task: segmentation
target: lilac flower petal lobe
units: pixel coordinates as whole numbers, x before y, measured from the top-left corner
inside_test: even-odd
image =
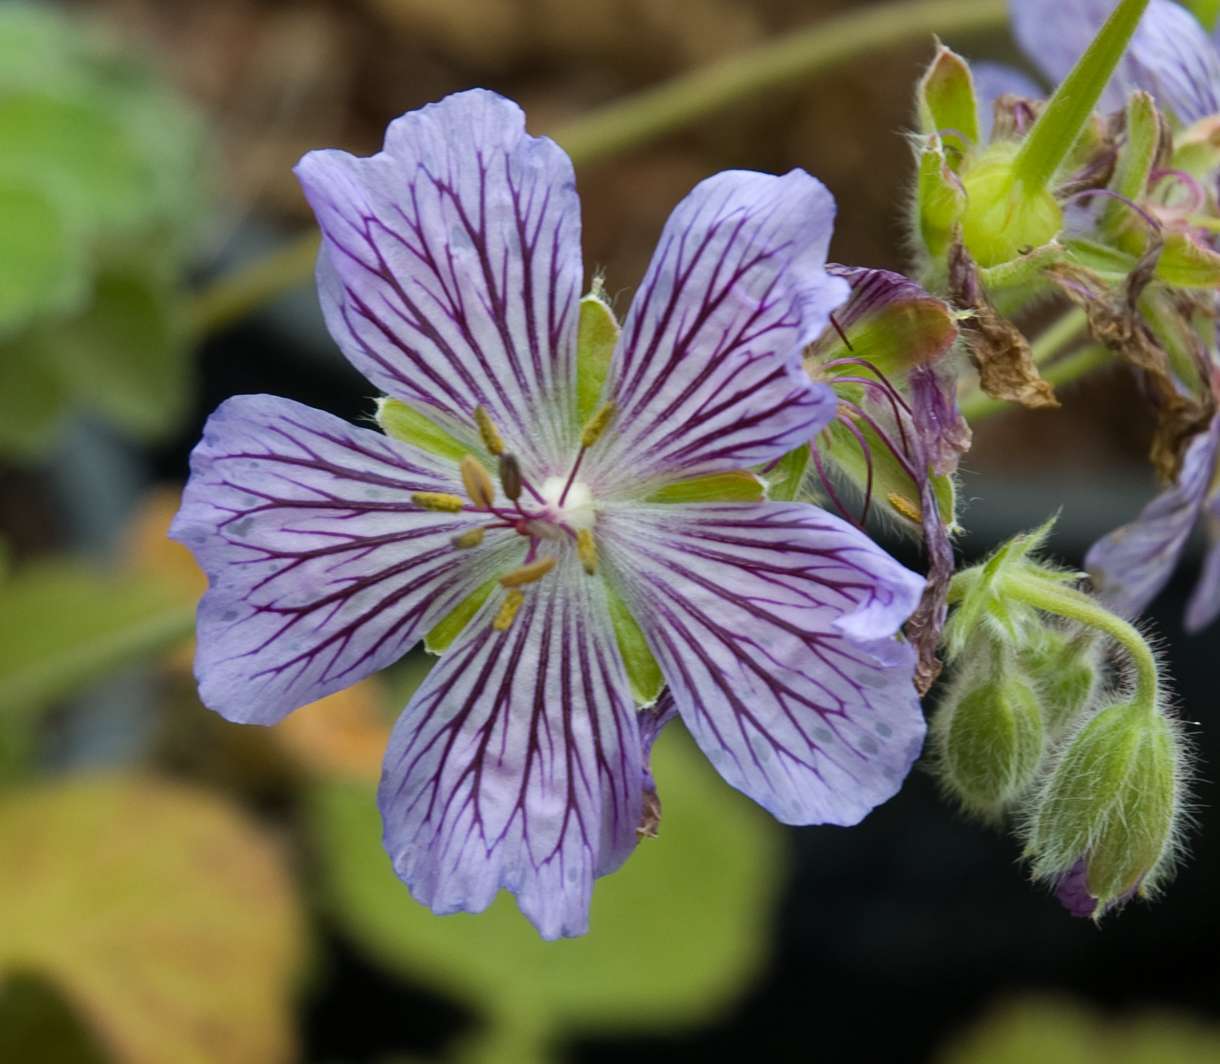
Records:
[[[211,416],[191,459],[191,475],[170,535],[190,547],[210,581],[198,610],[196,668],[203,702],[234,722],[273,724],[291,710],[347,686],[398,659],[450,609],[490,575],[485,569],[519,537],[502,535],[502,546],[490,542],[477,560],[451,547],[450,538],[472,524],[467,515],[421,511],[411,503],[412,492],[461,490],[445,463],[371,431],[357,428],[292,401],[268,396],[242,396],[228,400]]]
[[[501,887],[514,893],[523,912],[547,939],[584,933],[594,878],[615,870],[634,848],[643,805],[643,765],[636,716],[599,583],[586,578],[570,549],[554,573],[530,588],[510,627],[502,632],[491,625],[500,597],[494,596],[427,677],[396,724],[386,756],[379,799],[385,825],[385,842],[396,870],[418,900],[439,913],[483,911]]]
[[[470,433],[474,408],[484,406],[512,451],[533,463],[560,461],[574,433],[575,342],[581,274],[579,206],[570,159],[550,140],[525,135],[523,114],[516,105],[490,92],[472,89],[403,116],[390,125],[383,151],[366,159],[335,150],[310,152],[296,170],[325,237],[317,271],[321,298],[330,331],[348,358],[379,388],[456,431]]]
[[[712,473],[759,464],[781,456],[816,433],[833,416],[835,401],[827,386],[812,381],[802,372],[800,352],[827,325],[830,312],[845,299],[846,284],[826,274],[825,255],[832,229],[834,206],[830,193],[810,175],[795,170],[782,177],[743,171],[724,172],[700,183],[675,209],[664,230],[656,253],[625,320],[611,372],[610,395],[617,405],[617,418],[600,449],[599,462],[604,470],[627,469],[636,480]]]
[[[1187,448],[1177,482],[1149,503],[1136,520],[1111,532],[1092,546],[1085,559],[1085,565],[1102,600],[1112,609],[1127,616],[1137,616],[1146,608],[1166,584],[1200,515],[1220,450],[1220,416],[1216,416],[1207,431],[1196,436]]]
[[[1220,54],[1194,16],[1172,0],[1151,0],[1119,67],[1101,100],[1104,109],[1121,109],[1130,91],[1145,90],[1186,125],[1220,111]],[[1032,61],[1055,83],[1066,76],[1114,8],[1118,0],[1023,0],[1012,5],[1012,23],[1017,39]]]
[[[852,824],[896,792],[921,748],[925,727],[913,681],[915,654],[896,634],[918,602],[924,581],[892,560],[855,528],[809,505],[766,503],[749,505],[699,505],[667,510],[649,508],[607,516],[603,524],[608,566],[647,635],[683,721],[725,779],[787,823]]]
[[[1185,618],[1185,627],[1188,632],[1197,633],[1210,626],[1220,615],[1220,492],[1212,498],[1210,518],[1209,544],[1198,581],[1188,603]]]

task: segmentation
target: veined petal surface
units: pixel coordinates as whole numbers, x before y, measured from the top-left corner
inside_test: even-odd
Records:
[[[777,458],[813,436],[833,417],[835,402],[829,387],[810,381],[801,368],[801,349],[819,334],[847,293],[846,283],[827,274],[824,259],[833,227],[834,201],[822,183],[796,169],[781,177],[746,171],[727,171],[701,182],[676,208],[664,228],[656,254],[628,312],[614,358],[608,395],[617,404],[617,417],[596,458],[609,483],[618,476],[644,481],[738,469]]]
[[[309,152],[296,171],[325,236],[318,267],[320,297],[330,331],[348,358],[378,387],[469,439],[474,407],[485,406],[510,448],[533,468],[559,472],[574,438],[574,369],[579,290],[582,282],[579,206],[570,159],[552,140],[527,136],[522,111],[512,102],[484,90],[470,90],[404,115],[389,126],[383,152],[361,159],[337,150]]]
[[[397,872],[417,899],[440,914],[486,909],[501,886],[516,894],[521,909],[546,939],[584,933],[594,878],[615,870],[632,851],[641,819],[644,782],[640,735],[624,669],[615,645],[601,583],[584,575],[571,549],[554,571],[530,589],[510,629],[500,632],[491,624],[501,597],[493,596],[428,676],[396,724],[386,756],[379,798],[385,825],[385,843]]]
[[[1212,420],[1208,430],[1195,437],[1187,448],[1177,482],[1147,505],[1136,520],[1111,532],[1092,546],[1085,558],[1085,565],[1102,600],[1115,611],[1128,616],[1139,615],[1165,586],[1199,517],[1215,468],[1220,442],[1220,419],[1220,414]]]
[[[349,685],[397,660],[441,617],[491,573],[488,568],[521,546],[512,533],[487,542],[476,560],[452,547],[449,538],[477,521],[466,515],[421,511],[411,503],[411,492],[461,490],[445,463],[372,432],[286,399],[258,395],[230,398],[212,415],[192,456],[190,478],[170,534],[193,551],[211,584],[198,609],[196,671],[203,702],[232,721],[272,724],[289,711]]]
[[[725,779],[787,823],[852,824],[896,792],[920,750],[926,728],[913,682],[915,653],[894,636],[918,603],[924,581],[898,564],[849,524],[808,505],[764,503],[625,509],[606,515],[603,524],[607,571],[619,582],[657,657],[682,720]]]
[[[1188,632],[1197,633],[1212,624],[1220,615],[1220,485],[1216,485],[1205,508],[1208,537],[1208,546],[1200,576],[1187,606],[1185,617],[1185,627]]]
[[[1119,67],[1101,100],[1106,109],[1121,109],[1129,92],[1140,88],[1152,94],[1162,107],[1174,113],[1184,125],[1220,111],[1220,54],[1194,16],[1172,0],[1151,0]],[[1021,0],[1011,5],[1013,29],[1022,48],[1053,83],[1063,80],[1116,5],[1118,0]]]

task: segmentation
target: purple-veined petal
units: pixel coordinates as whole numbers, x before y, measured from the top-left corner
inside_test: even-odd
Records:
[[[1128,93],[1139,88],[1152,94],[1163,108],[1174,113],[1184,125],[1220,111],[1220,55],[1194,16],[1172,0],[1151,0],[1115,75],[1102,98],[1102,106],[1111,110],[1123,107]],[[1022,0],[1011,5],[1011,18],[1017,39],[1032,61],[1055,83],[1063,79],[1086,48],[1115,6],[1118,0]]]
[[[607,567],[647,636],[683,721],[725,779],[787,823],[852,824],[896,792],[921,748],[925,727],[913,681],[915,652],[894,636],[919,601],[923,580],[896,563],[852,526],[809,505],[767,503],[627,509],[604,513],[599,525]]]
[[[411,503],[411,492],[461,490],[444,463],[379,434],[286,399],[256,395],[231,398],[213,413],[191,458],[191,475],[170,534],[193,550],[211,585],[198,606],[196,670],[202,701],[232,721],[271,724],[291,710],[347,686],[398,659],[449,610],[490,575],[489,566],[513,564],[505,552],[521,549],[516,534],[492,534],[478,553],[454,550],[449,537],[477,522],[469,516],[421,511]]]
[[[848,291],[845,282],[827,275],[824,258],[833,227],[834,201],[824,186],[806,173],[795,170],[781,177],[745,171],[724,172],[702,182],[677,206],[664,228],[656,253],[627,316],[611,370],[609,396],[617,403],[617,416],[596,457],[601,470],[635,481],[718,472],[766,462],[791,450],[823,427],[834,413],[834,397],[825,385],[810,381],[801,369],[801,348],[819,334]]]
[[[379,799],[385,826],[385,843],[397,872],[418,900],[440,914],[483,911],[502,886],[517,895],[519,906],[546,939],[585,932],[593,880],[616,869],[632,851],[641,819],[643,783],[640,738],[625,671],[615,646],[601,582],[586,577],[569,549],[557,569],[527,591],[525,601],[507,632],[491,626],[500,598],[494,595],[427,677],[396,724],[385,760]]]
[[[1046,90],[1027,74],[1015,68],[1002,64],[990,62],[971,63],[971,71],[973,78],[979,115],[980,135],[985,144],[990,138],[995,124],[995,105],[1000,98],[1007,95],[1036,100],[1045,98],[1048,94]]]
[[[1211,625],[1220,615],[1220,487],[1213,491],[1207,509],[1208,539],[1209,543],[1200,575],[1187,606],[1184,626],[1188,632],[1196,633]]]
[[[365,159],[335,150],[309,152],[296,171],[325,236],[318,269],[320,296],[330,331],[349,359],[377,386],[457,432],[472,433],[471,414],[477,405],[485,406],[511,449],[535,467],[562,465],[573,437],[572,385],[578,298],[582,279],[579,206],[570,159],[552,140],[525,135],[523,112],[512,102],[484,90],[470,90],[402,116],[389,126],[384,151]]]
[[[1141,613],[1165,586],[1199,517],[1214,471],[1220,442],[1220,418],[1218,414],[1207,430],[1195,437],[1187,448],[1177,482],[1146,506],[1136,520],[1109,533],[1091,547],[1085,559],[1085,566],[1103,603],[1125,616],[1135,616]]]

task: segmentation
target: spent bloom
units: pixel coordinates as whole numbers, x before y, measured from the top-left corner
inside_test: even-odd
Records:
[[[418,899],[440,913],[483,910],[504,886],[546,938],[585,931],[593,879],[618,867],[658,816],[646,749],[673,709],[724,777],[786,823],[854,823],[897,790],[921,746],[924,727],[914,686],[915,651],[895,634],[919,601],[924,581],[892,560],[855,527],[809,504],[769,500],[764,470],[819,432],[837,412],[832,389],[803,372],[801,350],[821,333],[848,287],[824,269],[834,202],[809,174],[722,173],[698,185],[674,211],[621,329],[597,294],[582,298],[579,207],[570,160],[552,141],[528,136],[518,107],[478,89],[407,114],[390,125],[383,151],[366,159],[331,150],[306,154],[297,171],[324,235],[317,280],[328,327],[346,357],[388,396],[378,406],[379,433],[274,396],[236,396],[215,411],[198,446],[173,535],[193,549],[211,584],[199,608],[197,673],[203,701],[230,720],[264,724],[393,662],[421,641],[442,655],[395,725],[378,795],[393,867]]]

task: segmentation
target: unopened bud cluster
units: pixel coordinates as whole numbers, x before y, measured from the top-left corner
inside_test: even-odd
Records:
[[[1009,542],[982,564],[958,573],[950,596],[956,608],[946,628],[946,648],[954,670],[933,722],[933,765],[943,788],[966,812],[995,823],[1007,817],[1023,838],[1033,877],[1052,884],[1069,911],[1096,919],[1135,895],[1151,895],[1173,865],[1183,817],[1187,758],[1178,725],[1164,710],[1155,658],[1138,632],[1076,587],[1076,577],[1042,563],[1035,555],[1050,526]]]

